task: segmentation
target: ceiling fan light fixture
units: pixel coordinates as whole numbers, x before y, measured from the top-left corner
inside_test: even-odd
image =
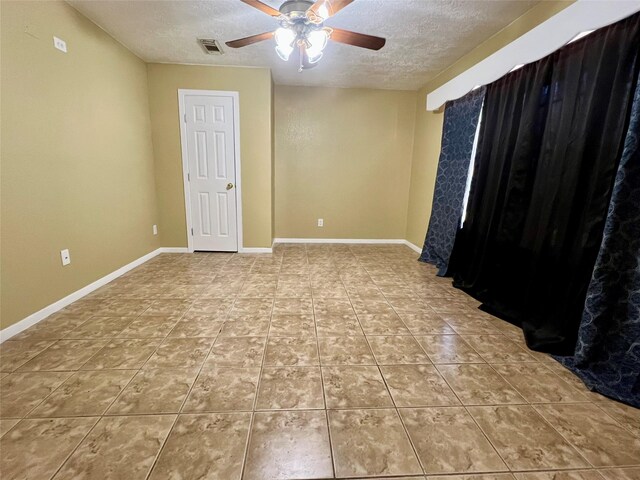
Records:
[[[323,51],[327,44],[329,36],[329,32],[325,29],[311,30],[306,36],[306,40],[308,44],[306,51],[309,63],[317,63],[323,56]]]
[[[291,29],[283,27],[281,27],[276,30],[274,35],[277,46],[282,47],[291,47],[293,43],[297,36],[296,32]]]
[[[293,50],[293,46],[289,45],[277,45],[275,48],[276,52],[281,59],[285,61],[288,61],[291,54]]]
[[[283,60],[287,62],[294,48],[293,44],[298,35],[291,29],[283,27],[279,27],[275,32],[274,36],[276,44],[275,50],[278,56]]]

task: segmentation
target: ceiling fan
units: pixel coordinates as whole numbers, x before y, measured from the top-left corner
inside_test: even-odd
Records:
[[[282,60],[288,61],[292,52],[297,49],[299,53],[299,71],[311,68],[317,65],[322,56],[329,39],[341,43],[378,51],[386,44],[384,38],[354,32],[337,28],[324,27],[324,21],[331,17],[355,0],[288,0],[283,3],[278,10],[258,0],[240,0],[243,2],[277,19],[281,25],[273,32],[267,32],[227,42],[226,45],[232,48],[239,48],[273,38],[276,43],[276,52]]]

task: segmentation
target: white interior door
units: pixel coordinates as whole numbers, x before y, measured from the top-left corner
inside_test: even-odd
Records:
[[[189,190],[192,244],[194,250],[209,251],[238,251],[237,220],[237,194],[235,173],[234,108],[233,97],[191,94],[184,95],[186,149],[188,170],[187,177]]]

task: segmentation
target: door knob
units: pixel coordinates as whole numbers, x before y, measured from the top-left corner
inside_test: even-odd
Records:
[[[226,190],[229,190],[233,188],[235,186],[231,183],[228,183],[226,187]]]

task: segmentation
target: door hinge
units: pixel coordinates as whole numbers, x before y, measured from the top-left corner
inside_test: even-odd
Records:
[[[187,177],[189,183],[190,181],[190,173],[187,173]]]
[[[191,234],[193,237],[194,233],[193,228],[191,228]]]
[[[187,123],[187,115],[186,112],[183,116],[184,123]]]

